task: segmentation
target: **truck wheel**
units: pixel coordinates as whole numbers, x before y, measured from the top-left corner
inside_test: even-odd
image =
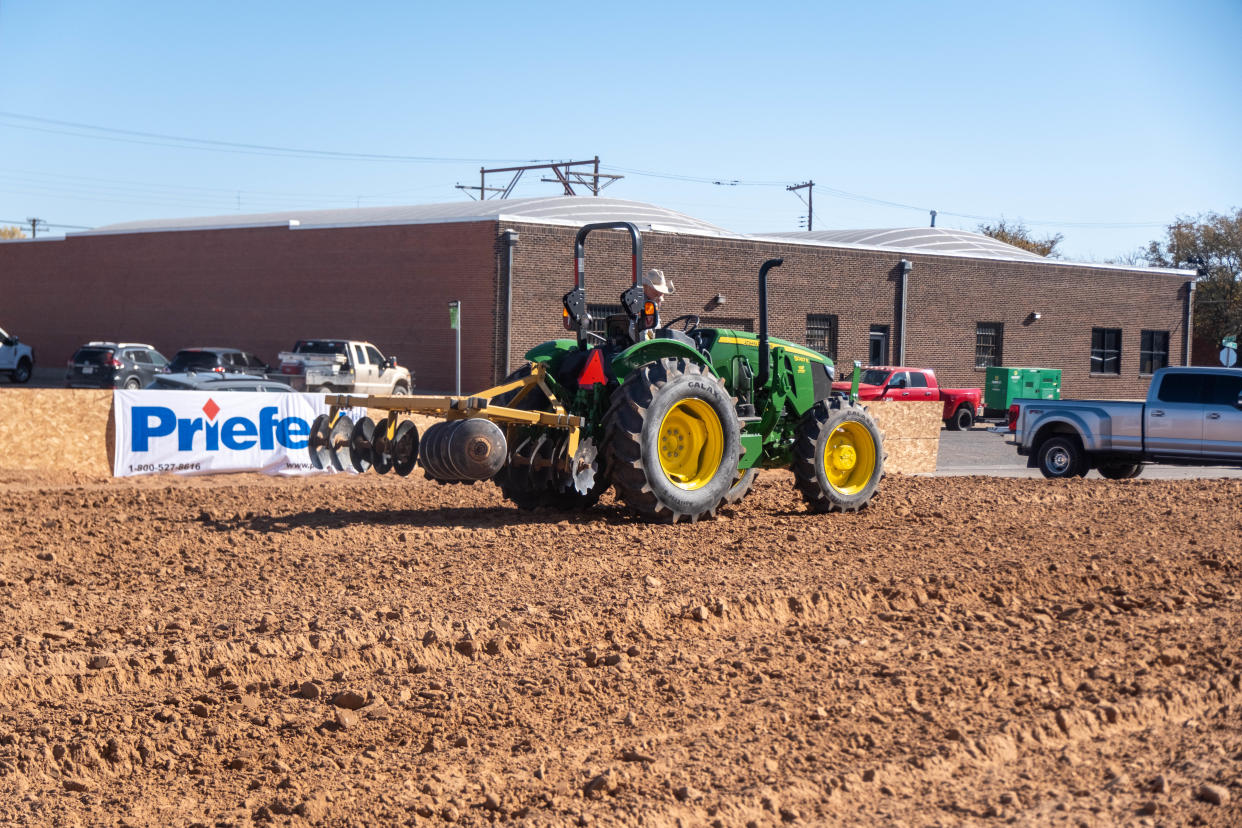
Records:
[[[815,404],[799,425],[793,449],[793,469],[796,485],[811,512],[836,512],[859,511],[870,502],[883,475],[884,455],[881,436],[873,418],[862,406],[852,403],[846,397],[835,396]]]
[[[32,364],[28,359],[24,358],[18,362],[16,368],[10,373],[10,381],[14,384],[24,384],[30,380],[32,372]]]
[[[1113,480],[1131,479],[1139,476],[1142,471],[1142,464],[1138,463],[1105,463],[1098,466],[1098,470],[1103,477]]]
[[[964,406],[958,408],[946,422],[947,428],[951,430],[969,430],[972,426],[974,422],[974,418],[973,413],[969,407]]]
[[[608,472],[625,504],[648,519],[671,522],[712,516],[736,481],[741,448],[739,424],[732,400],[720,381],[699,364],[678,358],[665,358],[634,370],[614,395],[606,420],[605,440]]]
[[[393,396],[405,396],[410,394],[408,386],[403,382],[396,384],[391,392]]]
[[[1058,435],[1047,440],[1040,446],[1037,457],[1038,468],[1045,478],[1066,478],[1082,476],[1086,473],[1087,465],[1085,454],[1077,438]]]
[[[750,493],[759,470],[753,467],[740,472],[736,481],[723,498],[723,504],[732,505],[740,502]]]

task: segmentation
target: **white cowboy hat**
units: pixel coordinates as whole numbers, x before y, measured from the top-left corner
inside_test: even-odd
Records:
[[[644,283],[648,285],[657,292],[663,295],[667,295],[675,293],[675,285],[671,279],[666,279],[664,272],[660,269],[652,268],[647,273],[644,279]]]

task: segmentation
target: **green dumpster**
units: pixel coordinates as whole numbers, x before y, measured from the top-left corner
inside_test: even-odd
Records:
[[[1061,369],[1027,368],[1003,366],[986,368],[984,398],[985,417],[1005,416],[1012,401],[1019,398],[1060,399]]]

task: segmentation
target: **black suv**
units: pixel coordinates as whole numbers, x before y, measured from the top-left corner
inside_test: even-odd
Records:
[[[253,354],[232,348],[204,347],[183,349],[177,352],[168,367],[168,373],[206,372],[225,373],[242,373],[265,378],[269,366]]]
[[[147,386],[157,374],[163,372],[169,361],[150,345],[139,343],[92,341],[79,348],[68,362],[66,380],[67,387],[114,388],[138,389]]]

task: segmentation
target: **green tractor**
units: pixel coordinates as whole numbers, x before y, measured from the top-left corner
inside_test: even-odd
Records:
[[[575,240],[576,284],[564,297],[563,323],[576,338],[547,341],[526,353],[527,365],[496,387],[470,397],[379,397],[327,396],[332,411],[313,424],[309,450],[314,466],[409,473],[417,460],[428,478],[447,484],[492,479],[508,499],[525,510],[545,506],[569,509],[591,507],[610,486],[628,507],[651,522],[697,521],[746,496],[760,468],[791,468],[796,486],[811,512],[857,511],[869,503],[883,474],[882,438],[871,415],[847,396],[832,393],[833,364],[811,349],[768,336],[767,277],[782,259],[764,261],[759,271],[759,333],[700,327],[698,316],[686,315],[661,325],[657,305],[646,300],[642,284],[642,242],[638,227],[625,221],[583,225]],[[633,246],[632,285],[621,294],[622,313],[607,318],[604,333],[593,333],[586,300],[584,245],[589,233],[599,230],[628,230]],[[342,409],[362,405],[389,411],[386,420],[352,422]],[[403,411],[444,417],[419,437],[411,422],[397,420]]]

